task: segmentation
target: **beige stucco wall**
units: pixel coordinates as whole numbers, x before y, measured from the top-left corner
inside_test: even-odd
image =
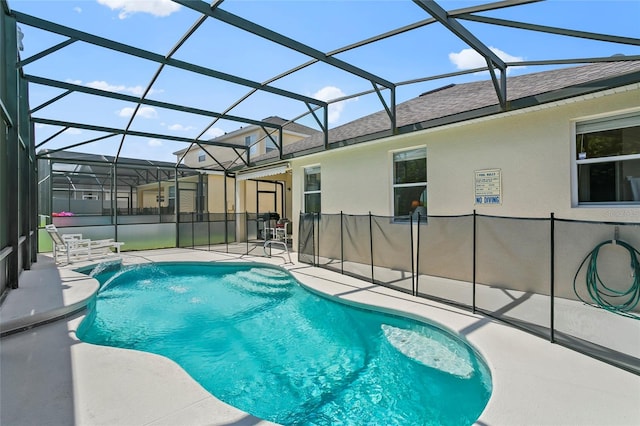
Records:
[[[234,180],[230,178],[226,178],[227,194],[227,203],[225,207],[224,190],[225,180],[223,175],[216,175],[212,174],[208,175],[207,188],[208,212],[213,213],[224,213],[225,209],[229,213],[233,213],[236,211],[235,198],[235,189]]]
[[[556,218],[608,222],[640,222],[640,205],[601,205],[597,207],[576,206],[572,186],[575,152],[575,121],[640,110],[640,84],[632,89],[563,103],[445,128],[420,132],[334,150],[292,160],[293,176],[294,248],[297,247],[298,216],[303,204],[304,166],[321,165],[322,213],[368,214],[392,216],[392,152],[425,145],[427,150],[428,214],[432,216],[469,215],[475,210],[481,215],[510,217],[547,218],[554,212]],[[478,282],[542,295],[549,292],[550,221],[513,221],[480,217],[478,221]],[[588,225],[578,222],[557,222],[555,229],[555,282],[556,296],[574,298],[572,283],[573,277],[583,257],[600,242],[614,238],[614,227],[609,225]],[[475,170],[500,169],[502,176],[502,205],[475,205]],[[430,246],[429,240],[423,244],[437,253],[456,253],[458,245],[471,244],[471,223],[455,219],[449,223],[467,227],[469,233],[460,240],[450,242],[447,236],[436,246]],[[628,255],[618,253],[608,270],[614,271],[606,281],[624,285],[629,282]],[[471,256],[463,256],[443,276],[452,277],[456,269],[470,271]],[[623,231],[622,239],[638,247],[637,233]],[[607,246],[602,252],[621,250]],[[583,270],[577,281],[584,283]],[[437,225],[427,230],[440,231]]]
[[[183,162],[186,166],[197,168],[218,165],[209,155],[205,155],[205,160],[201,162],[198,159],[200,153],[203,149],[195,145],[184,157]],[[238,158],[238,154],[233,149],[224,147],[215,146],[204,146],[204,150],[214,156],[219,162],[223,163],[233,161]],[[242,139],[242,144],[244,141],[244,137],[240,138],[234,138],[234,142],[238,139]],[[241,149],[237,150],[242,153]],[[181,156],[177,156],[178,160]]]
[[[428,207],[430,215],[452,215],[472,213],[475,208],[479,214],[524,217],[549,217],[550,212],[561,218],[612,221],[640,221],[640,206],[628,207],[615,206],[579,207],[572,204],[573,143],[576,121],[603,114],[620,113],[640,108],[640,88],[636,84],[634,89],[538,109],[436,130],[429,130],[317,154],[292,160],[293,174],[293,212],[296,217],[302,208],[303,172],[304,167],[317,164],[321,165],[322,187],[322,212],[329,213],[367,214],[370,210],[375,215],[392,215],[392,151],[421,146],[427,146],[428,182]],[[475,205],[474,170],[499,168],[502,173],[502,205]]]
[[[243,212],[256,213],[258,209],[256,202],[256,191],[276,191],[275,206],[273,206],[273,200],[271,195],[266,195],[262,200],[259,212],[277,211],[281,217],[291,217],[291,191],[287,190],[291,187],[291,173],[282,173],[284,174],[272,175],[260,179],[262,180],[282,183],[282,188],[279,184],[276,190],[273,183],[265,182],[258,182],[251,180],[238,181],[237,186],[236,202],[239,207],[238,211]],[[282,211],[282,193],[284,193],[285,199],[285,212]]]
[[[158,202],[157,198],[158,194],[158,183],[151,183],[149,184],[141,185],[136,188],[138,204],[131,207],[137,208],[158,208]],[[167,207],[169,203],[169,187],[174,185],[174,181],[162,181],[160,185],[161,189],[160,190],[164,199],[160,204],[161,207]]]
[[[260,156],[266,153],[267,142],[271,140],[267,138],[265,131],[254,126],[250,126],[245,129],[237,131],[227,137],[223,138],[224,143],[238,144],[238,152],[244,155],[243,147],[247,136],[253,136],[257,142],[255,143],[256,153],[252,157]],[[200,153],[203,149],[195,145],[184,155],[183,162],[186,166],[196,168],[202,168],[218,165],[209,155],[205,155],[205,160],[201,162],[198,159]],[[219,146],[203,146],[204,150],[216,158],[221,163],[225,163],[235,161],[239,164],[242,164],[242,160],[238,160],[238,154],[233,149]],[[300,134],[287,132],[283,132],[283,144],[288,145],[305,138],[307,136]],[[274,138],[278,137],[278,132],[273,133]],[[183,156],[178,154],[177,159]]]
[[[256,153],[251,155],[254,157],[262,155],[266,153],[267,145],[272,140],[268,138],[266,133],[261,129],[243,135],[242,140],[243,142],[245,136],[255,135],[257,141],[255,145],[256,149]],[[283,132],[283,146],[285,146],[297,142],[306,137],[305,135]],[[274,139],[278,138],[278,133],[277,131],[271,135]]]

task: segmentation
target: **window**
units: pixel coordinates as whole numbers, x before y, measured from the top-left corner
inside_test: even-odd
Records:
[[[321,171],[320,166],[312,166],[304,169],[304,211],[307,213],[321,213]]]
[[[267,153],[278,149],[277,143],[279,142],[279,135],[275,132],[269,136],[265,136],[265,141],[266,151]]]
[[[168,203],[169,211],[173,211],[175,206],[176,192],[176,187],[173,185],[168,187]]]
[[[206,158],[206,155],[204,150],[199,150],[198,155],[198,162],[204,162]]]
[[[577,191],[579,204],[604,203],[640,203],[640,113],[634,113],[577,123],[576,128],[576,151]]]
[[[245,146],[250,148],[249,149],[249,153],[251,157],[257,154],[258,144],[255,144],[256,139],[256,135],[250,135],[245,137]]]
[[[407,216],[417,212],[426,217],[427,193],[427,162],[426,147],[398,152],[393,153],[393,197],[394,203],[393,212],[394,216]]]

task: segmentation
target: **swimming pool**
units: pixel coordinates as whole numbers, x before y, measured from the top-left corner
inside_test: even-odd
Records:
[[[221,400],[255,416],[285,425],[313,424],[458,425],[474,423],[486,405],[491,392],[491,379],[486,365],[467,343],[438,327],[406,318],[343,304],[306,290],[286,271],[280,268],[251,263],[160,263],[103,271],[95,276],[102,284],[99,294],[77,333],[81,340],[91,343],[139,350],[163,355],[175,361],[208,391]]]

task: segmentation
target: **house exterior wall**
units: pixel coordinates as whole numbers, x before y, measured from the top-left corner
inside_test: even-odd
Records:
[[[635,84],[632,90],[618,90],[491,118],[364,143],[291,160],[293,175],[293,248],[298,248],[298,213],[304,209],[304,167],[321,166],[321,212],[325,214],[343,213],[357,215],[393,216],[393,152],[426,146],[427,160],[427,213],[431,218],[426,227],[413,227],[413,244],[419,231],[424,239],[420,246],[420,255],[413,251],[423,274],[476,282],[495,288],[514,289],[525,294],[550,294],[550,257],[553,249],[555,296],[576,300],[572,282],[584,286],[586,268],[580,268],[581,259],[600,243],[616,237],[638,248],[637,226],[618,229],[602,222],[640,223],[640,204],[601,204],[597,206],[577,206],[575,193],[576,122],[640,111],[640,85]],[[608,283],[615,283],[617,291],[625,291],[630,280],[629,257],[621,245],[612,244],[603,249],[598,264],[600,276]],[[501,204],[477,205],[475,197],[475,171],[499,168],[501,175]],[[353,227],[355,238],[348,233],[343,243],[350,247],[350,262],[369,263],[368,231],[359,234]],[[341,259],[340,236],[323,234],[320,227],[316,232],[319,256]],[[387,227],[388,235],[376,243],[384,246],[390,242],[389,236],[406,232],[408,222],[398,221],[396,230]],[[474,210],[478,213],[476,229],[471,218],[436,218],[432,217],[471,215]],[[556,218],[574,221],[554,221],[554,244],[550,245],[552,212]],[[479,306],[491,306],[491,297],[479,295]],[[358,246],[364,254],[360,260],[353,260]],[[395,252],[385,253],[385,263],[394,258]],[[514,220],[505,218],[538,218],[544,220]]]
[[[235,187],[234,180],[230,178],[226,179],[227,189],[227,204],[225,207],[224,196],[224,176],[220,174],[211,174],[207,176],[207,212],[212,213],[224,213],[226,208],[227,212],[231,213],[235,212]],[[137,188],[138,194],[139,205],[133,207],[153,208],[157,208],[158,183],[151,183],[153,184],[142,185]],[[181,212],[187,212],[195,211],[195,195],[190,191],[181,191]],[[161,207],[169,207],[170,187],[175,187],[175,181],[161,181],[161,189],[163,200],[160,204]],[[198,179],[196,175],[192,177],[180,178],[179,182],[183,184],[196,184]]]
[[[213,156],[222,164],[237,160],[238,155],[233,149],[224,147],[214,146],[203,146],[204,150],[212,156],[206,155],[204,161],[199,161],[198,156],[203,149],[196,145],[188,151],[184,157],[183,162],[186,166],[196,168],[213,166],[218,164],[210,157]],[[250,126],[245,129],[238,130],[228,135],[216,139],[226,143],[238,144],[238,152],[243,153],[242,149],[245,145],[245,138],[249,136],[253,137],[255,141],[255,153],[250,157],[256,157],[266,153],[267,142],[271,141],[266,135],[265,131],[255,126]],[[306,135],[283,131],[283,145],[288,145],[304,139]],[[272,135],[276,138],[279,136],[277,131]],[[179,159],[183,154],[178,154]]]
[[[286,189],[291,187],[289,172],[281,174],[268,176],[262,179],[264,181],[248,180],[238,181],[237,184],[238,191],[236,201],[242,208],[240,211],[251,213],[256,213],[277,212],[282,217],[290,218],[291,210],[291,192]],[[282,211],[283,199],[283,194],[285,211]],[[264,191],[264,194],[257,194],[258,191]],[[260,205],[258,206],[257,201],[260,196]],[[274,198],[272,192],[276,193]]]
[[[224,191],[225,179],[223,175],[208,175],[207,188],[208,212],[213,213],[225,213],[223,212],[233,213],[236,211],[235,198],[235,189],[234,180],[229,178],[226,179],[227,193],[227,203],[225,207]]]
[[[210,155],[215,157],[220,163],[234,161],[238,156],[234,150],[230,148],[211,146],[203,146],[204,150],[210,154],[205,156],[205,161],[199,161],[198,159],[201,149],[198,145],[189,150],[183,160],[183,164],[189,167],[197,168],[216,165],[218,164],[213,160]],[[236,142],[236,139],[242,141],[238,143],[242,146],[244,142],[244,136],[241,138],[234,138],[232,142]],[[243,152],[240,148],[238,152]]]
[[[636,85],[629,89],[566,102],[450,127],[417,132],[321,153],[292,160],[293,175],[292,186],[294,215],[303,210],[304,168],[313,165],[321,165],[322,197],[322,213],[334,213],[392,215],[392,152],[413,147],[427,146],[428,215],[455,215],[472,213],[474,209],[480,214],[520,217],[549,217],[550,212],[561,218],[604,221],[640,221],[640,205],[628,206],[603,205],[595,207],[576,206],[573,200],[572,184],[575,154],[573,146],[575,138],[575,122],[605,114],[615,114],[640,109],[640,88]],[[498,205],[475,205],[474,171],[500,168],[502,176],[502,203]]]
[[[158,190],[159,186],[158,183],[151,183],[149,184],[141,185],[136,188],[138,204],[131,206],[135,208],[155,208],[159,207],[158,200]],[[169,204],[169,187],[174,185],[173,181],[168,182],[163,180],[160,184],[162,200],[160,203],[160,207],[167,207]]]

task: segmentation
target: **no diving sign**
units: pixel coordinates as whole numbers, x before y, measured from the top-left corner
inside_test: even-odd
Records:
[[[487,169],[485,170],[479,170],[475,171],[475,205],[498,205],[502,204],[501,183],[501,169]]]

